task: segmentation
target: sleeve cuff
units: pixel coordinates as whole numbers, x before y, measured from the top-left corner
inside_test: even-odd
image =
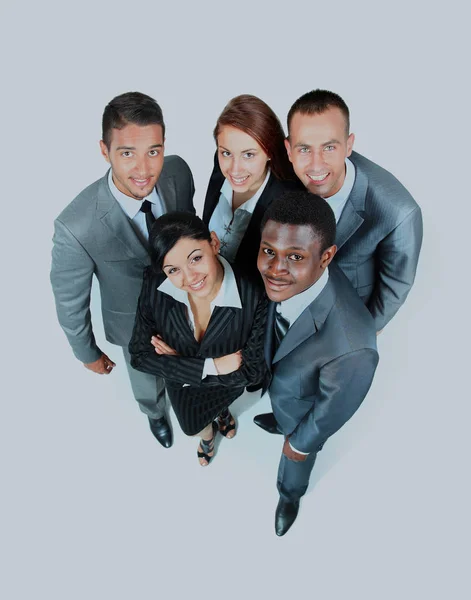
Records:
[[[209,358],[205,359],[203,371],[202,375],[202,379],[209,375],[218,375],[218,374],[215,363],[213,358]]]
[[[309,453],[300,451],[295,448],[290,442],[289,444],[290,446],[293,451],[299,454],[304,455],[309,455]]]

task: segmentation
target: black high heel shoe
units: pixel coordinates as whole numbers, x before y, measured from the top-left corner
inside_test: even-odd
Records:
[[[211,461],[214,456],[209,456],[209,453],[213,452],[214,450],[215,437],[218,430],[218,425],[214,422],[212,423],[213,437],[208,440],[200,439],[200,446],[202,451],[197,450],[198,459],[203,459],[207,461],[207,464],[199,464],[202,466],[209,466]]]
[[[223,436],[229,439],[235,438],[235,432],[233,436],[228,437],[228,433],[236,430],[236,425],[235,420],[233,416],[230,412],[229,409],[225,409],[217,418],[217,423],[219,431]]]

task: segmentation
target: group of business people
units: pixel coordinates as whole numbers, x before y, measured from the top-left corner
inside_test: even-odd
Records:
[[[165,412],[165,390],[184,433],[200,437],[197,454],[201,466],[208,466],[214,456],[214,441],[218,432],[229,439],[236,434],[236,422],[228,407],[246,389],[268,391],[274,412],[256,416],[254,422],[266,431],[284,436],[278,479],[279,500],[275,517],[276,535],[284,535],[295,521],[317,454],[327,440],[353,415],[369,390],[378,360],[376,337],[401,306],[413,284],[422,240],[421,210],[395,176],[353,151],[354,136],[350,131],[348,106],[336,93],[318,89],[302,95],[289,110],[287,138],[278,118],[266,103],[254,96],[244,94],[231,100],[219,116],[214,131],[216,154],[201,219],[195,215],[193,178],[187,165],[179,156],[164,156],[165,127],[161,107],[147,95],[133,91],[114,98],[104,109],[101,152],[111,167],[104,177],[86,188],[64,209],[55,222],[51,277],[59,321],[77,358],[94,373],[109,374],[116,364],[97,346],[91,323],[90,298],[93,275],[99,282],[106,340],[122,347],[134,395],[156,438],[164,447],[172,446],[172,434]]]

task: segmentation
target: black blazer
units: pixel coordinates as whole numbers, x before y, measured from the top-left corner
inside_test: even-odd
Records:
[[[300,182],[290,181],[280,181],[272,172],[268,182],[255,207],[247,229],[237,252],[234,262],[243,267],[245,271],[258,274],[256,266],[261,237],[260,232],[260,227],[263,215],[272,201],[281,196],[284,191],[296,189],[305,189]],[[219,200],[220,195],[220,191],[225,179],[220,169],[216,151],[213,170],[210,178],[206,194],[202,218],[206,225],[209,225],[210,220]]]
[[[156,275],[150,266],[146,268],[132,336],[129,346],[132,366],[138,370],[165,378],[169,396],[183,430],[189,435],[195,434],[219,414],[220,410],[241,395],[245,386],[258,383],[266,376],[267,367],[264,358],[264,329],[268,302],[263,287],[258,280],[243,275],[237,267],[233,266],[234,273],[243,309],[231,307],[215,307],[206,332],[200,343],[196,340],[187,320],[186,306],[167,294],[157,289],[166,276],[162,274]],[[211,375],[202,379],[205,358],[218,358],[233,353],[242,349],[242,366],[236,371],[226,375]],[[166,356],[158,355],[151,343],[151,335],[160,334],[165,342],[177,351],[180,356]],[[177,412],[179,407],[199,405],[205,403],[204,416],[193,416]]]

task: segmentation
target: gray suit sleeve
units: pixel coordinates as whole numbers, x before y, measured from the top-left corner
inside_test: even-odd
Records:
[[[377,247],[376,256],[379,268],[374,292],[368,303],[368,307],[375,321],[376,331],[383,329],[396,313],[404,302],[414,282],[417,265],[422,242],[423,230],[421,209],[417,206]]]
[[[103,354],[96,344],[92,328],[90,309],[90,300],[94,263],[88,254],[66,226],[61,221],[56,220],[53,240],[52,261],[50,278],[55,299],[58,318],[60,324],[66,335],[76,357],[83,363],[95,362]]]
[[[360,406],[370,387],[379,358],[377,352],[371,349],[362,349],[344,355],[325,365],[321,370],[319,378],[319,388],[316,395],[302,399],[312,401],[314,405],[299,424],[289,439],[291,445],[301,452],[310,453],[318,450],[321,445],[347,422]]]

